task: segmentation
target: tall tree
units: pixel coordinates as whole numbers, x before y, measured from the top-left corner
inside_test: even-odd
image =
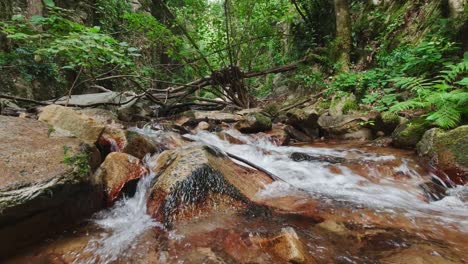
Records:
[[[349,69],[350,58],[351,46],[351,23],[349,7],[348,0],[334,0],[335,13],[336,21],[336,38],[338,50],[338,61],[341,65],[341,71],[348,71]]]

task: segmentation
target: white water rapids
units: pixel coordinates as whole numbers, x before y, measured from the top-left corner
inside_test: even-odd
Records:
[[[329,148],[282,146],[277,146],[263,138],[257,139],[232,130],[225,132],[247,144],[233,144],[221,139],[215,134],[202,131],[187,137],[197,142],[192,144],[208,144],[243,158],[269,171],[285,181],[272,183],[256,195],[269,196],[284,196],[298,188],[305,190],[313,195],[320,195],[329,199],[354,203],[358,205],[388,212],[403,212],[408,217],[426,217],[440,223],[449,223],[468,233],[468,203],[459,197],[468,191],[467,186],[460,186],[449,189],[449,195],[437,202],[426,202],[421,199],[422,190],[413,187],[424,181],[422,176],[408,165],[408,161],[404,158],[367,152],[356,149],[348,149],[344,150]],[[94,219],[94,224],[102,230],[100,237],[95,237],[88,244],[84,252],[92,253],[93,257],[77,263],[110,263],[121,257],[137,238],[147,230],[154,227],[163,228],[161,224],[156,222],[147,214],[146,209],[147,192],[155,175],[152,173],[139,181],[135,196],[131,198],[125,198],[117,202],[113,207],[98,214]],[[401,158],[401,165],[391,169],[411,176],[403,182],[390,179],[381,179],[376,183],[362,176],[357,174],[347,167],[340,164],[334,164],[340,169],[341,173],[331,172],[327,162],[307,161],[296,162],[289,157],[294,151],[314,155],[325,155],[337,157],[345,157],[352,155],[354,159],[369,162],[377,162],[388,161]],[[159,137],[162,133],[147,129],[133,129],[133,131],[155,138]],[[376,178],[380,175],[371,175]],[[410,185],[414,188],[405,188]]]

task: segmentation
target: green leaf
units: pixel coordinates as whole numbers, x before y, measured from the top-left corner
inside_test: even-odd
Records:
[[[43,3],[48,7],[55,7],[55,2],[52,0],[43,0]]]

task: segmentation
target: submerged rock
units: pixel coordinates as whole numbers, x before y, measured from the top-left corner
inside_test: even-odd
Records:
[[[103,206],[103,196],[98,181],[91,176],[92,171],[100,164],[100,156],[95,147],[88,146],[78,139],[69,137],[49,136],[52,132],[50,126],[36,120],[0,116],[0,245],[0,255],[4,256],[30,243],[34,243],[53,232],[57,231],[89,215]]]
[[[421,139],[424,133],[429,129],[431,125],[423,118],[419,118],[414,120],[404,123],[398,126],[392,134],[392,144],[396,147],[408,149],[413,149]]]
[[[287,228],[282,228],[280,234],[269,238],[259,237],[254,237],[251,239],[253,243],[259,246],[260,248],[265,249],[278,257],[284,261],[290,263],[316,263],[316,261],[310,257],[307,257],[305,250],[305,248],[294,229],[291,227],[285,227]]]
[[[295,152],[290,155],[291,159],[298,162],[303,161],[307,161],[326,162],[331,163],[333,164],[346,162],[346,159],[344,158],[326,155],[323,155],[313,156],[305,153]]]
[[[102,182],[108,204],[110,204],[118,198],[120,194],[120,192],[126,184],[133,180],[138,179],[147,173],[147,169],[141,164],[140,160],[130,155],[123,153],[114,152],[109,154],[96,172],[95,178],[100,180]]]
[[[238,122],[235,126],[236,129],[243,133],[255,133],[268,131],[272,129],[272,122],[270,118],[263,115],[264,114],[256,113],[252,113],[244,116],[242,120]]]
[[[424,158],[436,167],[448,175],[451,180],[457,184],[464,184],[468,183],[468,157],[467,153],[468,147],[468,126],[466,125],[446,132],[441,129],[435,128],[428,130],[417,145],[418,154]]]
[[[151,189],[148,205],[148,212],[159,221],[167,225],[175,221],[209,213],[218,212],[241,211],[255,206],[254,202],[255,194],[267,184],[273,181],[269,176],[261,172],[238,165],[216,150],[205,146],[197,146],[184,149],[163,152],[158,158],[158,165],[152,170],[159,176]]]

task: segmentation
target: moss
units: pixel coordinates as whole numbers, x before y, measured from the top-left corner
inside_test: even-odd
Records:
[[[63,163],[72,167],[73,167],[73,173],[78,176],[83,177],[88,176],[91,172],[91,168],[89,164],[90,157],[89,152],[90,151],[82,149],[74,155],[70,155],[69,150],[70,152],[70,147],[65,145],[63,148],[64,152],[64,156]]]
[[[399,124],[400,120],[400,117],[396,114],[392,112],[383,112],[381,116],[382,116],[382,120],[384,123],[385,124]]]
[[[270,128],[272,127],[272,123],[271,119],[267,117],[262,114],[258,113],[254,113],[253,115],[261,127]]]
[[[344,103],[343,108],[343,114],[346,114],[353,110],[358,110],[359,108],[359,106],[355,100],[348,100]]]
[[[323,101],[319,103],[318,106],[322,109],[327,109],[331,107],[331,102],[329,101]]]
[[[468,167],[468,155],[465,153],[468,148],[468,126],[462,126],[445,133],[439,133],[436,135],[437,139],[437,148],[447,148],[453,153],[456,158],[457,163],[462,165]]]
[[[423,118],[419,118],[401,125],[395,129],[392,135],[393,143],[395,146],[403,148],[414,148],[421,139],[426,131],[432,126]]]

